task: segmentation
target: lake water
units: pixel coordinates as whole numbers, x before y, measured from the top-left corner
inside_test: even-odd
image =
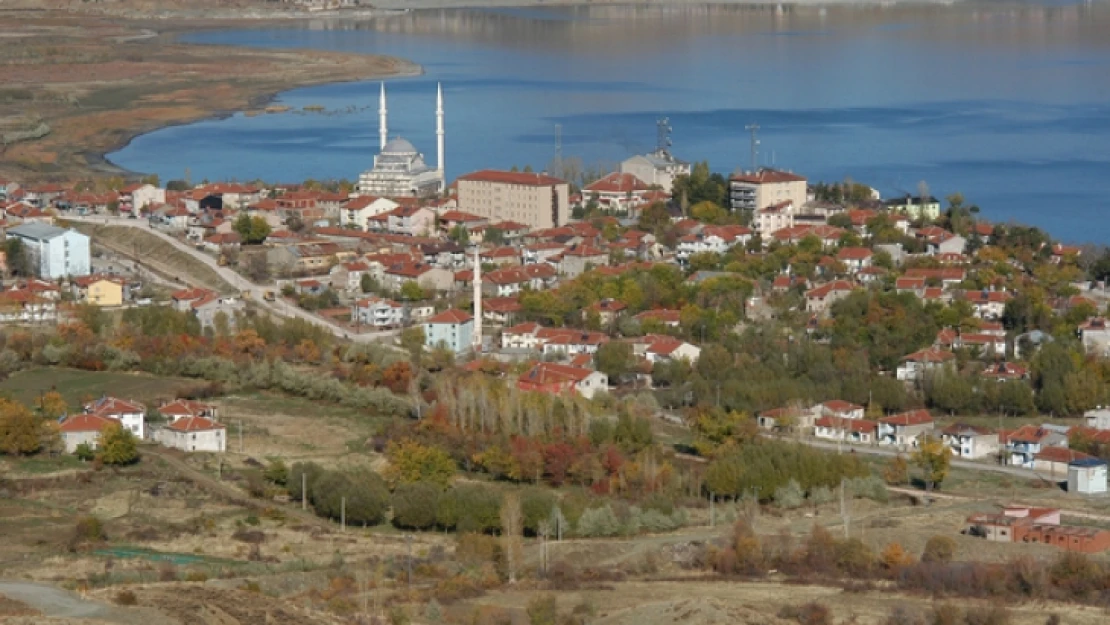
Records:
[[[187,41],[269,47],[296,47],[392,54],[424,65],[424,76],[388,81],[390,134],[407,137],[435,163],[435,83],[443,81],[446,103],[447,174],[450,178],[480,168],[545,167],[555,157],[558,126],[564,158],[579,157],[587,167],[610,167],[629,155],[654,149],[657,118],[670,117],[674,154],[688,160],[708,160],[714,171],[729,172],[751,164],[748,124],[759,124],[759,161],[805,174],[811,181],[852,179],[872,185],[887,195],[916,191],[923,180],[935,196],[960,191],[991,220],[1033,223],[1066,240],[1110,243],[1110,8],[1102,4],[1014,5],[996,3],[943,6],[835,7],[673,7],[426,11],[358,22],[312,21],[285,28],[196,33]],[[377,153],[377,82],[304,88],[282,94],[277,101],[296,109],[318,104],[328,114],[241,115],[162,130],[140,137],[109,158],[121,166],[174,179],[190,169],[192,179],[296,181],[308,178],[356,178]]]

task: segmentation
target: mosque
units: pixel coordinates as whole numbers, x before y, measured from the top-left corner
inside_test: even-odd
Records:
[[[383,82],[380,93],[379,116],[380,153],[375,157],[373,167],[359,176],[358,193],[364,196],[387,197],[421,197],[441,194],[445,188],[444,151],[445,144],[443,95],[442,86],[438,85],[436,115],[437,155],[436,168],[427,165],[422,154],[408,141],[400,137],[389,139],[385,84]]]

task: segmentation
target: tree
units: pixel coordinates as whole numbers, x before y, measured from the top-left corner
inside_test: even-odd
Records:
[[[503,552],[505,556],[505,564],[508,581],[511,585],[516,582],[516,568],[522,559],[522,547],[523,515],[519,495],[515,493],[507,493],[501,506],[500,515],[503,545]]]
[[[450,231],[448,235],[451,240],[461,245],[464,245],[468,244],[470,239],[468,230],[462,224],[456,224]]]
[[[26,455],[38,452],[42,447],[42,426],[37,418],[23,405],[0,397],[0,453],[11,455]]]
[[[611,341],[600,346],[596,354],[596,359],[598,370],[606,374],[612,383],[616,383],[632,370],[634,363],[632,345],[624,341]]]
[[[501,246],[505,244],[505,238],[504,233],[498,228],[490,226],[486,228],[483,234],[483,242],[495,246]]]
[[[271,276],[271,269],[265,254],[261,253],[253,253],[248,256],[246,267],[247,276],[253,281],[257,283],[267,282]]]
[[[368,272],[362,274],[360,281],[360,289],[363,294],[373,292],[378,286],[372,275]]]
[[[883,477],[887,484],[899,486],[909,483],[908,465],[904,457],[900,454],[892,458],[887,464],[883,471]]]
[[[951,561],[955,553],[956,545],[955,541],[950,537],[941,535],[937,535],[929,538],[926,543],[921,558],[922,562],[946,563]]]
[[[426,340],[425,333],[422,327],[416,326],[402,331],[400,338],[401,347],[410,353],[413,362],[419,362],[424,351]]]
[[[428,482],[414,482],[399,485],[392,495],[391,502],[393,513],[392,523],[396,526],[404,529],[427,530],[435,525],[439,500],[442,490],[440,485]]]
[[[455,462],[447,452],[438,447],[426,446],[412,440],[405,440],[400,442],[391,442],[386,453],[391,465],[386,473],[391,482],[400,484],[418,482],[426,482],[445,487],[454,476],[456,469]]]
[[[410,280],[403,283],[400,290],[400,295],[403,300],[408,301],[422,301],[426,296],[424,289],[415,281]]]
[[[233,228],[239,235],[242,242],[248,245],[256,245],[264,242],[271,232],[271,228],[264,218],[260,217],[251,217],[245,211],[236,220],[233,224]]]
[[[931,490],[936,485],[940,484],[947,476],[951,461],[951,453],[945,444],[939,439],[932,437],[925,437],[920,446],[913,456],[913,463],[922,470],[927,490]]]
[[[64,398],[56,391],[51,391],[44,394],[40,400],[40,409],[42,416],[48,419],[55,420],[68,413],[68,407]]]
[[[101,431],[98,442],[99,456],[100,461],[109,465],[124,465],[131,464],[137,461],[139,457],[136,437],[128,430],[118,423],[112,423]]]
[[[30,258],[24,245],[22,239],[13,236],[8,237],[4,245],[8,270],[10,274],[22,277],[29,277],[33,275],[33,268],[31,267]]]

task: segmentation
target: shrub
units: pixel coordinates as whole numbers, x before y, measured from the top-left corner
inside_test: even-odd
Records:
[[[887,489],[886,484],[881,478],[874,476],[850,478],[844,482],[847,493],[856,498],[862,498],[869,499],[881,503],[886,503],[889,499],[889,493]]]
[[[833,616],[831,610],[826,606],[817,602],[811,602],[798,606],[784,606],[777,615],[781,618],[795,621],[801,625],[833,625]]]
[[[130,590],[124,590],[116,594],[114,601],[117,605],[126,606],[132,606],[137,605],[138,601],[134,592]]]
[[[415,482],[399,485],[391,497],[391,503],[393,510],[393,524],[399,528],[423,530],[431,528],[436,524],[438,503],[442,489],[438,485],[426,482]]]
[[[453,529],[461,533],[483,533],[495,531],[500,527],[501,494],[490,487],[478,484],[462,484],[454,486],[442,494],[438,503],[436,515],[436,523],[444,529]]]
[[[925,625],[925,621],[923,617],[914,613],[904,606],[896,606],[880,625]]]
[[[794,509],[803,505],[804,501],[804,493],[798,481],[794,479],[790,479],[787,484],[776,489],[773,497],[775,505],[784,509]]]
[[[99,542],[106,539],[106,534],[101,521],[97,517],[89,515],[79,518],[75,525],[73,539],[75,543],[94,542]]]
[[[556,505],[556,498],[547,488],[526,488],[521,495],[521,508],[524,518],[523,530],[533,535],[537,535],[541,524],[550,520],[552,511]]]
[[[921,562],[932,563],[947,563],[951,561],[955,553],[956,545],[955,541],[948,536],[937,535],[929,538],[924,548],[921,558]]]
[[[83,442],[78,445],[75,450],[75,454],[77,458],[85,462],[92,461],[95,457],[96,453],[92,445],[87,442]]]
[[[296,500],[300,500],[302,496],[302,475],[304,475],[303,481],[308,488],[307,498],[311,500],[311,486],[324,470],[315,463],[310,462],[306,463],[297,463],[293,464],[288,473],[286,488],[291,499]]]
[[[557,625],[558,616],[556,599],[554,595],[549,594],[535,596],[529,600],[526,609],[530,625]]]
[[[973,607],[968,609],[965,618],[966,625],[1010,625],[1011,621],[1011,616],[1008,610],[998,604],[990,607]]]
[[[621,525],[609,504],[599,508],[587,509],[579,518],[577,526],[577,535],[584,537],[608,537],[618,535],[621,531]]]
[[[839,569],[850,576],[859,577],[869,574],[874,564],[874,556],[869,547],[857,538],[850,538],[837,544],[836,551],[836,564]]]
[[[809,494],[809,502],[816,506],[826,504],[831,502],[836,498],[831,488],[820,486],[811,490]]]
[[[264,476],[267,481],[279,486],[286,486],[289,479],[289,470],[285,464],[281,459],[275,459],[268,464],[264,472]]]

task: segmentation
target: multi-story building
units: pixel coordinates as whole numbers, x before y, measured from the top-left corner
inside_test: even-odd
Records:
[[[7,230],[8,237],[14,237],[22,242],[30,261],[30,265],[41,278],[53,280],[64,277],[89,275],[90,271],[90,252],[89,237],[73,230],[68,230],[43,223],[31,222]]]
[[[425,339],[425,345],[429,348],[443,347],[455,353],[462,353],[472,348],[474,320],[470,314],[457,309],[450,309],[428,319],[424,325]]]
[[[668,192],[672,190],[675,177],[682,175],[690,175],[691,171],[690,164],[675,157],[665,150],[658,150],[649,154],[634,156],[622,162],[620,166],[620,173],[630,174],[651,186],[657,186]]]
[[[785,171],[764,168],[757,171],[734,174],[729,180],[729,193],[730,205],[733,210],[755,210],[788,201],[792,202],[793,206],[801,208],[807,201],[807,185],[804,177]]]
[[[375,157],[373,168],[360,174],[358,185],[358,194],[380,197],[419,197],[436,195],[442,191],[442,179],[439,170],[426,164],[423,157],[409,141],[401,138],[395,138],[386,143],[379,155]]]
[[[511,221],[524,224],[533,229],[551,228],[566,224],[570,218],[569,199],[569,185],[564,181],[545,174],[484,170],[465,175],[458,179],[458,209],[494,221]]]

